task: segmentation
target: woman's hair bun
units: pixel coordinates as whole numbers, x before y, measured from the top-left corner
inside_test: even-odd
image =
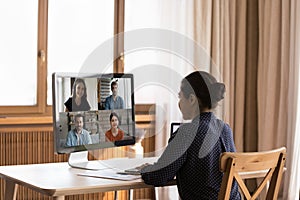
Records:
[[[212,102],[218,102],[223,99],[224,99],[225,89],[225,85],[222,83],[216,82],[211,85],[210,92]]]
[[[195,71],[190,74],[183,79],[182,82],[181,89],[185,97],[188,98],[190,94],[195,94],[200,101],[199,107],[201,111],[205,108],[206,108],[210,109],[215,108],[220,100],[224,99],[225,90],[225,86],[224,84],[217,81],[212,75],[207,72],[203,71]]]

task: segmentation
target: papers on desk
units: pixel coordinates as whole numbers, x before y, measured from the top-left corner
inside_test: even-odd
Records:
[[[78,175],[83,176],[102,178],[121,180],[127,181],[134,180],[141,178],[139,171],[137,171],[136,167],[140,166],[146,163],[148,163],[152,164],[157,161],[158,157],[148,157],[144,158],[117,158],[106,160],[102,160],[101,163],[102,163],[107,167],[109,167],[107,169],[97,170],[90,170],[92,171],[87,170],[78,174]]]
[[[111,179],[127,181],[134,180],[141,178],[141,176],[139,175],[131,175],[123,173],[118,170],[114,169],[107,169],[103,170],[95,171],[94,170],[82,172],[83,173],[79,173],[76,175],[83,176],[99,178],[102,178]]]
[[[102,162],[106,164],[105,165],[112,169],[118,169],[121,171],[126,171],[124,170],[135,168],[142,165],[146,163],[152,164],[158,160],[158,157],[147,157],[143,158],[115,158],[107,160],[103,160]]]

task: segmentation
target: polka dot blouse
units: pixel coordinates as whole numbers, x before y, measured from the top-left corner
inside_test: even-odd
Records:
[[[166,184],[176,176],[178,191],[182,200],[196,200],[217,199],[218,193],[220,189],[223,174],[219,170],[219,159],[222,152],[234,152],[235,150],[231,129],[229,125],[218,119],[215,116],[212,112],[205,112],[207,113],[202,113],[190,123],[186,123],[180,126],[177,131],[172,134],[169,140],[169,143],[164,152],[158,160],[157,162],[142,169],[142,178],[146,184],[157,186],[162,186]],[[238,189],[237,183],[234,180],[230,199],[237,200],[241,199]]]

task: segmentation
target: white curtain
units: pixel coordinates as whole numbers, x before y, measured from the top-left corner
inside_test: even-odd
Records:
[[[191,72],[195,70],[195,52],[200,51],[200,53],[205,54],[204,49],[194,41],[194,1],[190,0],[166,0],[162,1],[158,0],[133,0],[126,1],[125,10],[125,31],[130,32],[129,35],[125,35],[125,72],[132,72],[135,76],[135,99],[136,103],[156,103],[156,131],[155,135],[156,141],[156,150],[155,155],[159,156],[163,151],[167,144],[170,134],[170,126],[171,122],[183,122],[182,118],[178,105],[178,94],[180,87],[180,80]],[[142,33],[145,39],[146,37],[148,42],[157,38],[158,43],[152,42],[157,46],[150,47],[140,46],[134,50],[130,49],[130,43],[137,42],[137,36],[133,42],[130,41],[130,34],[145,28],[152,28],[153,34],[148,34],[148,30]],[[169,200],[178,199],[178,194],[176,186],[156,188],[156,199]],[[204,64],[199,69],[209,71],[209,66]],[[209,60],[209,55],[204,55],[205,59],[201,59],[200,63]],[[143,76],[139,76],[142,72]]]
[[[167,29],[183,35],[186,37],[183,41],[178,41],[176,38],[172,38],[171,42],[174,46],[180,42],[182,42],[183,49],[185,56],[179,60],[178,56],[170,55],[163,55],[159,57],[159,60],[170,66],[180,74],[182,75],[182,78],[191,72],[195,70],[195,68],[206,71],[209,71],[209,65],[200,65],[195,58],[198,51],[200,49],[201,53],[205,54],[205,48],[202,49],[202,44],[197,43],[195,40],[194,5],[194,1],[188,0],[189,1],[177,0],[165,0],[160,2],[161,18],[161,26],[163,29]],[[177,96],[169,96],[169,99],[164,99],[164,108],[167,112],[163,115],[158,114],[158,116],[163,116],[163,118],[167,119],[165,128],[158,130],[156,137],[156,149],[163,150],[167,143],[170,131],[170,123],[175,121],[178,122],[182,122],[182,117],[178,107],[178,100]],[[171,187],[156,188],[156,198],[162,200],[173,200],[179,198],[176,185]],[[176,91],[179,92],[180,80],[173,80],[177,85]],[[210,56],[208,55],[201,56],[202,60],[210,60]],[[192,58],[189,63],[184,60],[192,54]],[[192,46],[189,45],[190,40],[194,41]],[[159,118],[158,121],[162,121]]]
[[[300,83],[299,79],[300,75],[300,58],[300,12],[299,14],[300,6],[300,2],[297,0],[291,0],[291,18],[290,53],[290,74],[292,75],[289,79],[289,85],[292,87],[289,87],[289,106],[288,111],[290,111],[288,122],[287,147],[287,156],[286,163],[287,171],[285,172],[284,191],[284,199],[291,200],[299,200],[300,184],[300,95]]]

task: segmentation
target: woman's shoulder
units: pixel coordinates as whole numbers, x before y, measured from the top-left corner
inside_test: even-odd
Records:
[[[72,97],[69,97],[65,102],[64,104],[67,105],[72,104]]]
[[[105,134],[106,135],[112,134],[111,133],[111,129],[110,129],[106,131]]]
[[[218,123],[222,125],[223,131],[228,132],[232,132],[232,130],[229,124],[226,122],[220,119],[217,119]]]
[[[123,130],[119,128],[118,131],[119,134],[124,134],[124,131]]]
[[[82,98],[82,103],[85,105],[89,105],[89,103],[87,99],[88,98]]]
[[[91,109],[91,105],[90,107],[88,100],[85,98],[84,97],[80,106],[79,106],[81,110],[87,111]]]

